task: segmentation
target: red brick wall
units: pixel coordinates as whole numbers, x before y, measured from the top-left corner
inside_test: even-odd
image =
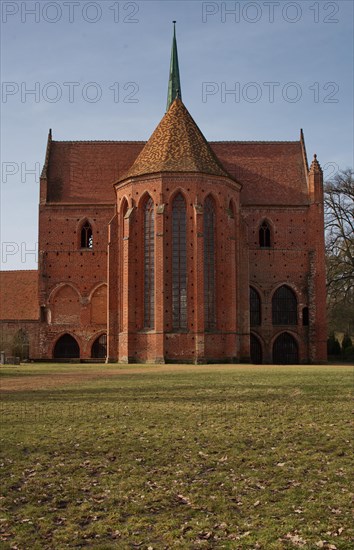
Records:
[[[241,209],[248,228],[250,283],[259,293],[262,303],[262,326],[251,327],[251,331],[258,336],[262,343],[264,362],[272,363],[272,348],[275,338],[283,332],[291,332],[299,346],[299,359],[301,363],[314,362],[322,362],[326,360],[326,340],[325,285],[324,258],[318,251],[323,250],[323,221],[319,212],[314,210],[315,205],[310,204],[293,209],[287,206],[267,208],[261,207],[249,207]],[[296,326],[272,326],[272,295],[280,285],[288,285],[294,292],[297,298],[298,310],[298,322]],[[271,227],[272,248],[260,248],[258,235],[259,227],[263,220],[267,220]],[[303,308],[309,307],[310,317],[308,326],[303,326],[302,322]],[[316,350],[312,349],[315,341],[320,339],[322,344],[316,344]]]
[[[74,204],[58,205],[48,203],[40,207],[39,232],[39,248],[40,252],[39,267],[39,296],[40,304],[45,310],[45,319],[42,319],[40,333],[40,353],[43,358],[52,358],[54,344],[61,335],[68,333],[76,337],[80,348],[81,359],[91,358],[91,347],[94,339],[107,330],[107,238],[108,224],[114,210],[114,205],[92,205],[79,206]],[[91,223],[93,234],[93,249],[82,249],[80,240],[82,223],[87,219]]]
[[[314,173],[310,170],[309,181],[309,187],[311,203],[308,220],[309,241],[312,243],[309,285],[310,307],[310,317],[311,321],[310,325],[309,342],[309,359],[314,362],[319,361],[326,361],[327,357],[327,333],[326,310],[326,288],[325,255],[324,236],[323,232],[324,222],[323,195],[323,178],[322,173]]]

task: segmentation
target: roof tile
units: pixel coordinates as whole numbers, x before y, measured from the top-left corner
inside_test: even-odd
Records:
[[[38,270],[0,271],[0,320],[39,320],[38,286]]]
[[[197,172],[231,178],[214,153],[197,125],[180,99],[176,98],[139,155],[130,169],[119,181],[129,178],[153,173],[170,172]]]

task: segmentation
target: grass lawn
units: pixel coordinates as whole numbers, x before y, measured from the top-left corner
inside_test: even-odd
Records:
[[[353,438],[350,401],[353,391],[353,369],[349,366],[161,366],[40,365],[1,368],[1,438],[2,510],[0,515],[1,549],[117,548],[122,549],[206,548],[215,549],[350,549],[354,547],[351,517]]]

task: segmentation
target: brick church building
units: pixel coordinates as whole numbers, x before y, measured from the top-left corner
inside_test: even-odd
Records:
[[[40,182],[38,271],[1,272],[0,310],[1,346],[8,353],[41,360],[104,360],[112,362],[212,362],[299,363],[324,362],[326,357],[325,263],[324,254],[323,173],[315,155],[309,168],[302,130],[299,140],[282,142],[208,142],[182,101],[175,33],[172,48],[167,110],[148,142],[110,141],[55,141],[49,131],[45,161]]]

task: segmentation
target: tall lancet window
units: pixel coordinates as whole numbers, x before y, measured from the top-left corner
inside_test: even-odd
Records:
[[[204,229],[203,227],[204,235],[204,297],[205,319],[205,330],[210,331],[216,329],[216,315],[215,270],[216,263],[215,260],[215,207],[214,202],[211,196],[208,196],[205,201],[204,206]]]
[[[144,213],[144,329],[154,329],[155,313],[155,281],[155,266],[154,268],[155,256],[154,229],[154,205],[153,201],[150,197],[145,204]]]
[[[187,329],[187,265],[186,242],[186,204],[183,196],[180,192],[173,201],[172,210],[172,304],[173,330],[183,330]]]

